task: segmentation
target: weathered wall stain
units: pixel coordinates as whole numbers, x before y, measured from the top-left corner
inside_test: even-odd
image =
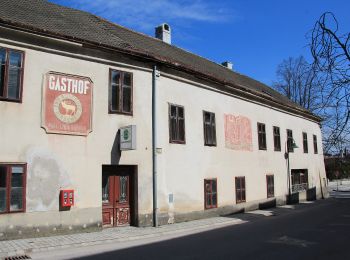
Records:
[[[225,132],[225,147],[230,149],[237,150],[252,151],[252,133],[251,122],[249,118],[242,116],[236,116],[228,114],[224,114]]]
[[[39,211],[58,210],[59,206],[58,198],[60,189],[71,186],[71,182],[69,176],[57,157],[50,151],[44,148],[36,147],[28,150],[26,155],[28,164],[27,179],[27,212]]]

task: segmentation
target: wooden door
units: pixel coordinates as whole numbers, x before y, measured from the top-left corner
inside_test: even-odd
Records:
[[[102,217],[104,226],[121,226],[130,225],[130,174],[125,171],[118,171],[115,173],[107,172],[103,172],[102,177]]]
[[[129,197],[130,191],[130,177],[127,175],[124,175],[120,176],[114,176],[115,178],[115,193],[116,191],[115,198],[115,225],[118,226],[130,225],[130,195]]]

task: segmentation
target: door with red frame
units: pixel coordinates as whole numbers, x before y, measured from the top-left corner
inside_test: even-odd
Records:
[[[108,171],[104,171],[102,175],[102,217],[104,226],[125,226],[130,225],[130,213],[131,209],[130,204],[130,196],[131,192],[130,190],[131,186],[130,181],[131,181],[130,174],[127,170],[118,170],[115,174]]]

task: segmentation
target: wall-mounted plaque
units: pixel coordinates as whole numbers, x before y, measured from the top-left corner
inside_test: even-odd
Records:
[[[42,118],[42,126],[46,131],[48,133],[52,133],[76,135],[80,135],[87,136],[92,130],[92,100],[93,84],[90,78],[73,75],[64,74],[56,72],[50,72],[45,75],[43,91]]]

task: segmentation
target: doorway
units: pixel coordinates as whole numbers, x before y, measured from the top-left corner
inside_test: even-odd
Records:
[[[103,165],[102,170],[102,221],[104,227],[123,226],[136,225],[137,221],[136,217],[137,207],[136,201],[137,195],[136,171],[137,167],[134,165]]]

